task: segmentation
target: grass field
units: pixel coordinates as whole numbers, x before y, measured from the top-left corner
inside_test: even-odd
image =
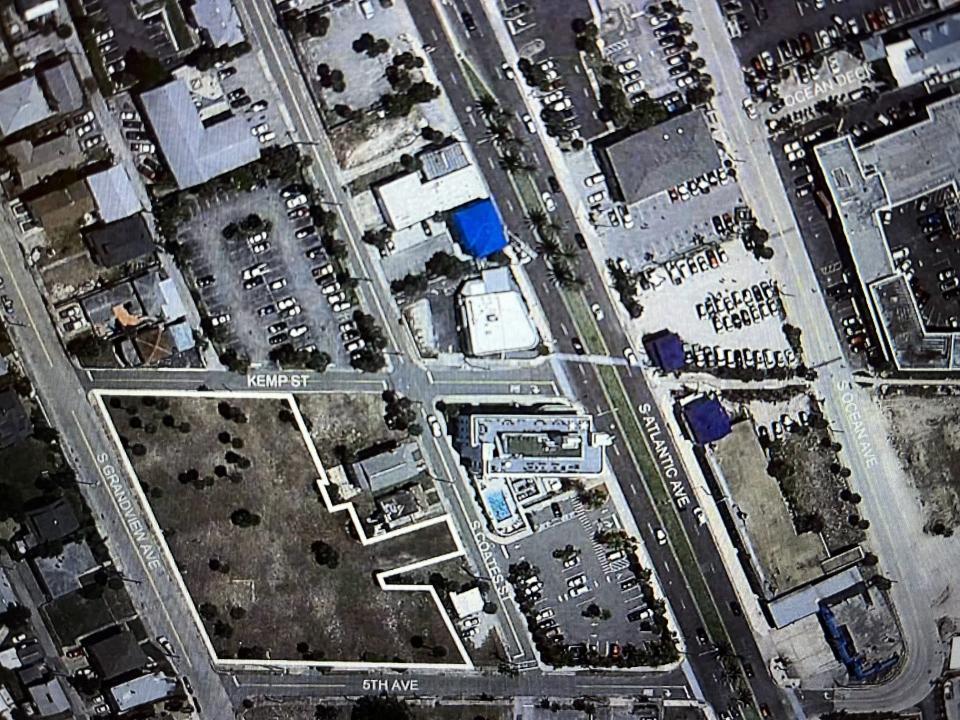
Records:
[[[196,397],[143,398],[109,397],[107,406],[195,603],[200,609],[218,656],[345,661],[460,662],[460,657],[429,594],[422,592],[384,592],[377,583],[375,574],[457,549],[445,523],[377,544],[361,545],[347,512],[329,513],[315,483],[319,475],[286,400],[233,398],[228,402]],[[317,542],[324,544],[322,566],[315,555]],[[240,527],[234,521],[255,518],[260,522]],[[410,640],[416,636],[424,641],[415,650]],[[234,515],[240,508],[250,513],[246,519]]]

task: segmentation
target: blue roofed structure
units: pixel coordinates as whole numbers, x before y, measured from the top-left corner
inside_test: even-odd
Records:
[[[653,362],[664,371],[671,372],[682,369],[685,365],[685,356],[683,343],[678,334],[664,330],[644,338],[643,343],[648,355]]]
[[[501,250],[508,244],[502,220],[493,200],[488,198],[469,203],[452,212],[449,225],[455,238],[466,253],[477,258],[484,258]]]
[[[699,396],[684,405],[682,410],[684,418],[695,443],[702,445],[714,442],[724,437],[731,432],[731,425],[730,418],[721,404],[715,397]]]

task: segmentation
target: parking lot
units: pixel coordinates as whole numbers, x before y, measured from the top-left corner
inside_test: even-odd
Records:
[[[218,80],[224,98],[215,96],[211,99],[215,102],[225,98],[234,113],[245,118],[252,132],[257,135],[263,146],[287,143],[286,127],[279,113],[280,104],[277,89],[274,83],[268,79],[254,52],[249,52],[220,68],[209,71],[209,78]]]
[[[535,534],[510,546],[508,566],[526,561],[534,571],[515,584],[519,597],[529,597],[532,602],[529,615],[533,626],[548,637],[561,635],[566,646],[580,646],[576,652],[596,652],[601,657],[615,657],[620,647],[629,642],[636,646],[658,638],[650,621],[652,617],[642,596],[641,584],[636,577],[625,552],[611,549],[596,540],[597,531],[615,531],[620,529],[620,522],[610,500],[598,509],[589,509],[575,496],[560,500],[532,514],[531,518],[536,528]]]
[[[393,91],[384,73],[397,53],[420,50],[419,44],[414,42],[416,33],[408,14],[401,4],[386,8],[375,2],[373,17],[364,18],[356,2],[329,7],[330,28],[322,38],[307,38],[301,42],[301,47],[314,89],[330,110],[339,103],[354,109],[364,109],[376,104],[382,95]],[[389,44],[388,51],[371,58],[366,52],[356,52],[352,45],[361,35],[367,33],[378,39],[385,39]],[[316,71],[321,64],[327,65],[332,73],[338,70],[342,75],[342,87],[330,80],[320,81]]]
[[[895,262],[908,279],[916,297],[925,325],[931,329],[951,329],[960,327],[960,251],[954,235],[957,209],[957,198],[952,188],[944,188],[914,201],[898,206],[883,218],[888,241]],[[954,220],[948,220],[948,212]]]
[[[680,37],[686,28],[683,15],[668,18],[664,16],[653,16],[631,12],[632,6],[604,2],[602,23],[605,59],[618,66],[635,63],[638,76],[627,79],[625,91],[629,97],[644,93],[652,98],[662,98],[683,88],[688,81],[682,78],[703,61],[696,60],[696,52],[668,45],[671,36]],[[655,3],[644,3],[649,6]]]
[[[653,280],[653,286],[641,291],[638,299],[644,310],[643,316],[633,322],[640,335],[658,332],[665,327],[680,332],[688,351],[688,360],[701,367],[741,367],[761,370],[793,366],[797,360],[782,331],[784,318],[778,283],[769,275],[768,265],[759,261],[738,242],[727,242],[719,246],[696,250],[661,266],[648,267],[645,275]],[[691,272],[693,265],[699,266],[696,273]]]
[[[606,132],[606,125],[597,118],[597,103],[580,59],[580,54],[575,45],[576,37],[572,27],[574,20],[591,18],[591,10],[586,0],[569,0],[560,4],[549,0],[527,0],[525,12],[518,4],[504,13],[508,26],[514,34],[514,42],[521,55],[535,61],[553,60],[556,72],[562,83],[564,93],[570,98],[572,114],[576,119],[581,137],[587,140]]]
[[[245,353],[255,362],[265,362],[271,349],[289,341],[293,348],[326,352],[337,364],[346,364],[348,358],[338,339],[338,324],[346,320],[350,307],[334,313],[326,291],[317,284],[334,280],[334,271],[313,227],[311,217],[290,218],[276,185],[234,195],[221,194],[208,201],[201,200],[194,217],[182,228],[180,238],[191,254],[190,271],[210,323],[228,344]],[[225,240],[221,233],[230,223],[238,223],[252,213],[259,215],[263,222],[263,227]],[[349,306],[352,290],[344,293],[343,305]]]
[[[805,33],[815,38],[818,31],[834,23],[833,16],[840,17],[846,25],[854,18],[863,32],[868,29],[864,17],[866,13],[876,11],[889,6],[893,14],[895,23],[918,18],[937,8],[935,0],[832,0],[744,0],[740,14],[745,22],[743,34],[734,40],[734,45],[744,65],[763,51],[776,52],[777,45],[784,40],[797,37],[799,33]]]

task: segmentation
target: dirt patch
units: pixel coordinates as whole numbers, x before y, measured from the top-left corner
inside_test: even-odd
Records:
[[[366,448],[394,441],[402,441],[406,434],[388,429],[384,422],[384,404],[379,394],[371,393],[331,394],[300,396],[296,399],[303,415],[309,422],[311,436],[324,466],[331,467],[342,462],[343,455],[352,456]]]
[[[318,474],[286,400],[233,398],[228,401],[199,397],[132,398],[108,397],[108,408],[190,592],[220,657],[362,661],[461,662],[440,612],[427,592],[382,591],[375,574],[457,549],[445,522],[373,545],[361,545],[347,512],[329,512],[317,487]]]
[[[960,420],[960,399],[954,397],[926,396],[920,402],[917,394],[898,393],[881,398],[881,408],[891,428],[897,430],[889,437],[907,473],[917,490],[924,512],[926,532],[949,533],[960,523]]]

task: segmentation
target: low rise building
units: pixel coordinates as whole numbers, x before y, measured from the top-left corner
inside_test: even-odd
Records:
[[[483,271],[480,278],[466,282],[461,289],[457,300],[465,335],[467,353],[478,357],[500,355],[533,350],[539,345],[540,337],[520,290],[514,282],[508,266]]]
[[[610,444],[610,436],[594,430],[591,416],[566,413],[552,413],[547,410],[536,414],[491,414],[479,413],[460,416],[457,422],[456,446],[471,472],[485,476],[500,475],[515,477],[570,477],[598,475],[604,471],[604,448]]]
[[[619,131],[598,141],[594,146],[598,162],[616,199],[628,205],[636,203],[672,187],[718,169],[722,166],[717,146],[701,110],[692,110],[636,133],[629,134]]]
[[[105,267],[113,267],[144,258],[156,251],[153,238],[142,216],[138,214],[107,224],[98,226],[86,232],[85,237],[90,247],[92,256],[97,263]]]
[[[872,36],[861,43],[868,60],[884,60],[897,85],[903,87],[922,82],[937,81],[950,77],[960,69],[960,15],[954,13],[940,16],[905,29],[882,35]]]
[[[84,156],[74,135],[59,134],[48,137],[36,142],[28,139],[19,140],[7,146],[7,151],[16,163],[17,171],[20,181],[20,186],[25,189],[32,187],[45,178],[66,169],[76,167],[84,160]]]
[[[94,199],[101,222],[107,224],[129,217],[142,211],[143,207],[132,181],[124,165],[115,165],[107,169],[90,175],[85,178],[91,195]]]
[[[424,221],[439,213],[447,212],[471,202],[489,196],[482,174],[467,158],[463,148],[458,144],[448,146],[442,151],[432,151],[421,156],[421,170],[404,174],[379,184],[373,190],[379,208],[385,220],[393,230],[401,230]]]
[[[42,91],[36,77],[28,76],[13,82],[0,89],[0,136],[6,137],[32,126],[52,116],[54,113]]]
[[[70,711],[70,706],[59,677],[54,677],[47,682],[29,687],[28,691],[39,717],[47,717]]]
[[[194,24],[208,44],[216,48],[233,46],[243,42],[245,38],[240,18],[231,0],[195,0],[190,9],[190,14]]]
[[[91,662],[101,679],[107,683],[138,673],[151,662],[132,632],[124,626],[119,626],[105,636],[91,643],[84,645]]]
[[[911,285],[911,272],[900,259],[895,260],[885,221],[894,211],[939,188],[957,188],[960,172],[960,97],[952,96],[928,107],[929,119],[859,146],[847,135],[816,146],[814,153],[823,173],[835,222],[846,240],[867,304],[866,313],[880,332],[882,353],[901,370],[948,371],[960,368],[960,334],[955,328],[927,327]]]
[[[145,117],[157,138],[160,149],[179,187],[183,189],[202,184],[213,178],[257,160],[260,156],[260,143],[250,132],[246,120],[242,117],[226,113],[206,123],[202,122],[185,80],[176,79],[139,95]]]
[[[152,673],[140,676],[116,685],[109,690],[109,696],[118,714],[124,714],[141,706],[154,703],[174,695],[177,690],[177,683],[175,679],[164,675],[160,670]]]

